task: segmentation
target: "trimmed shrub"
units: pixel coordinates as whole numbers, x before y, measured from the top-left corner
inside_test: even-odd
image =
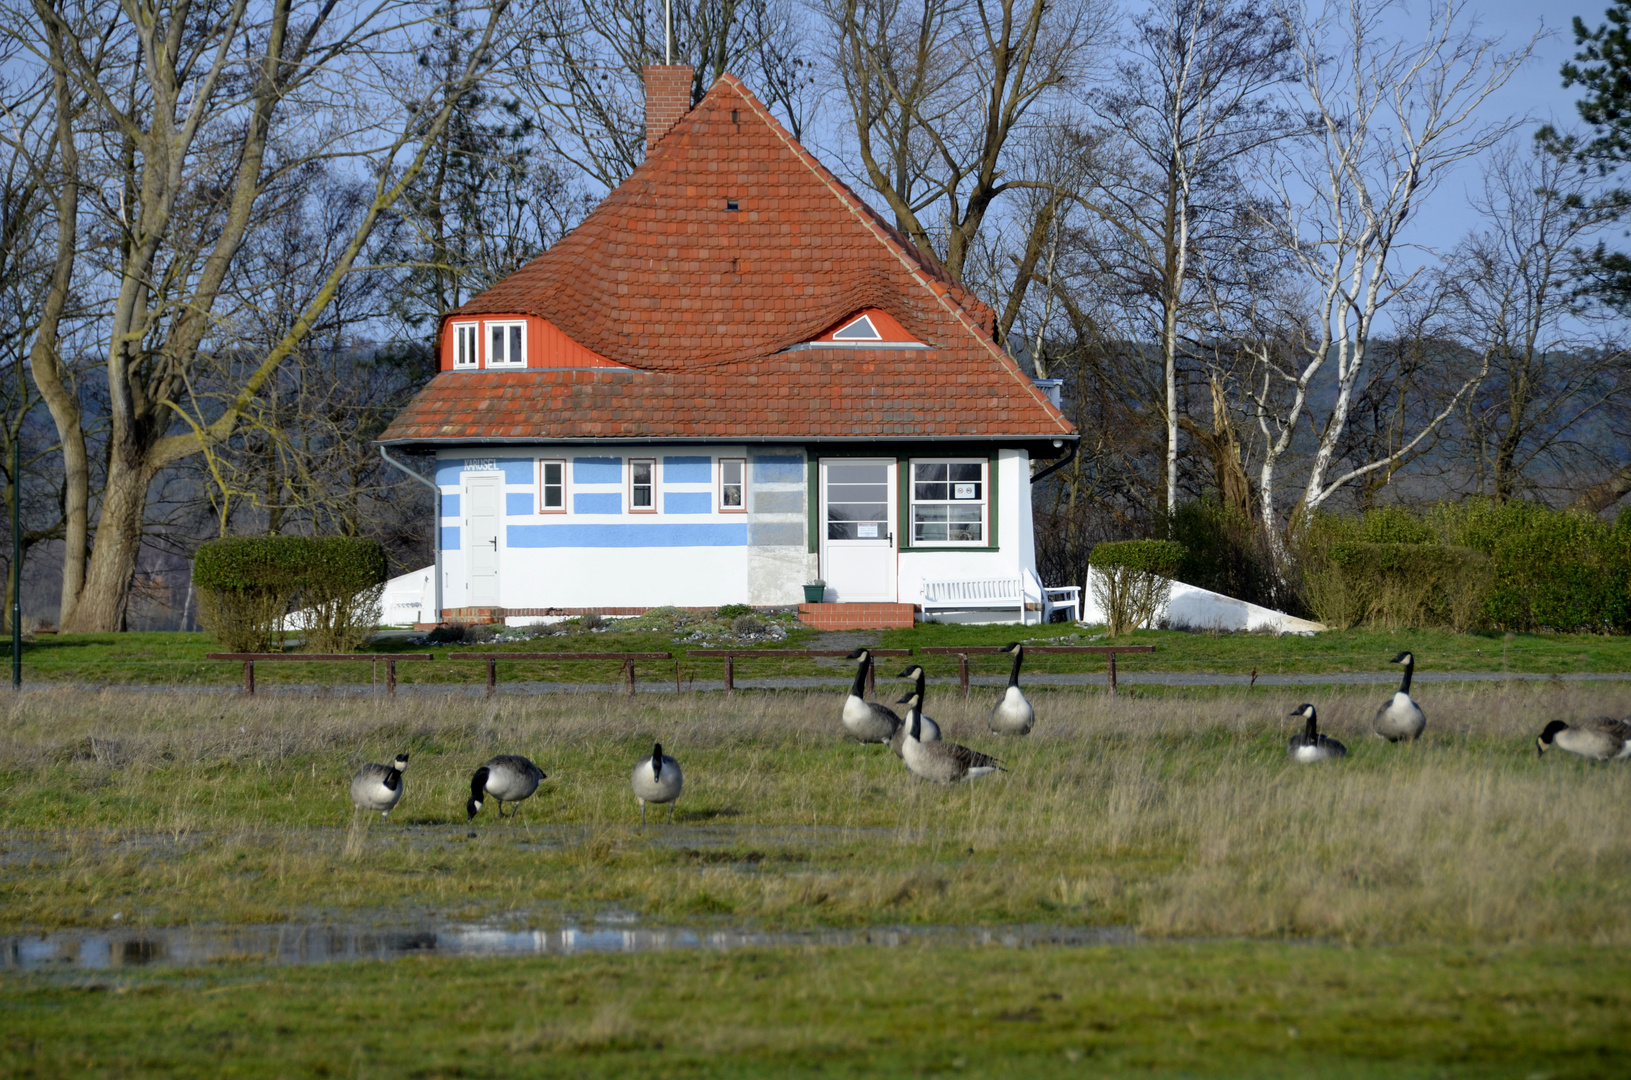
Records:
[[[1186,552],[1184,545],[1173,541],[1135,540],[1097,544],[1090,554],[1089,565],[1098,572],[1092,575],[1094,598],[1106,615],[1109,635],[1114,637],[1154,621],[1170,597],[1171,581],[1182,565]]]
[[[1350,626],[1356,621],[1393,630],[1446,625],[1459,632],[1476,625],[1483,614],[1493,581],[1492,561],[1488,555],[1471,548],[1415,542],[1349,542],[1334,543],[1329,550],[1330,573],[1341,578],[1341,591],[1349,608],[1343,612]]]
[[[261,651],[281,646],[287,634],[286,617],[295,607],[306,607],[310,622],[304,631],[307,651],[338,652],[354,651],[378,622],[380,597],[388,573],[385,553],[378,541],[344,537],[265,536],[224,538],[201,545],[194,561],[193,579],[199,591],[200,620],[228,651]]]

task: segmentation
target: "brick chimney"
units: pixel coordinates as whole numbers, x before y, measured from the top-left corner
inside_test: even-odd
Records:
[[[646,106],[647,154],[691,108],[691,89],[694,71],[690,65],[648,65],[643,68]]]

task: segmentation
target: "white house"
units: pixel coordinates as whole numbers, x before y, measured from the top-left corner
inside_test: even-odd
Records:
[[[824,169],[733,76],[724,76],[687,112],[689,68],[648,68],[648,153],[646,162],[552,249],[445,317],[440,372],[379,438],[384,447],[435,451],[444,614],[517,620],[580,612],[635,613],[655,606],[785,605],[803,602],[807,582],[825,580],[824,602],[804,608],[805,620],[826,627],[909,624],[932,581],[1008,581],[1039,599],[1031,521],[1032,460],[1058,458],[1078,437],[1057,407],[994,341],[994,314]]]

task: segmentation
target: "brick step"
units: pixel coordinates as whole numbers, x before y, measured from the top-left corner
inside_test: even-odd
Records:
[[[807,603],[799,605],[799,620],[807,626],[821,630],[838,630],[910,628],[914,625],[916,606],[911,603]]]

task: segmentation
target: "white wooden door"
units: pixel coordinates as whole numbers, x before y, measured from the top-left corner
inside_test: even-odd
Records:
[[[894,602],[896,598],[896,460],[890,459],[828,458],[820,460],[821,571],[828,588],[828,599],[840,602]]]
[[[502,473],[466,473],[463,479],[463,499],[466,509],[465,518],[469,606],[497,606],[499,602],[499,532],[501,525]]]

